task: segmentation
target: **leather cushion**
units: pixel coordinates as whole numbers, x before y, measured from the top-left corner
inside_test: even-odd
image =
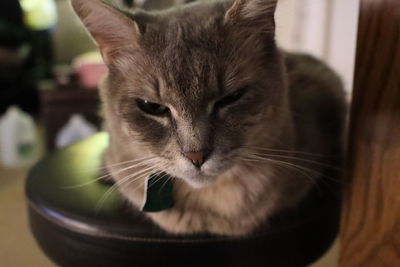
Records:
[[[318,185],[303,203],[294,209],[278,215],[270,220],[253,234],[245,238],[234,238],[204,234],[194,235],[173,235],[164,232],[150,221],[140,212],[128,206],[115,191],[106,198],[99,210],[98,204],[111,185],[96,181],[102,153],[107,146],[108,137],[104,132],[81,142],[51,154],[36,165],[29,174],[26,185],[30,225],[34,235],[44,252],[56,263],[61,266],[222,266],[291,266],[307,266],[325,252],[334,239],[338,229],[339,209],[339,191],[336,183],[325,182]],[[335,173],[326,173],[332,177]]]

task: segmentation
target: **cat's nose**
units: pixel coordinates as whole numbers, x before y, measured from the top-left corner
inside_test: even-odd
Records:
[[[185,152],[183,153],[184,155],[185,156],[192,161],[192,162],[196,167],[200,168],[204,162],[207,155],[206,152],[202,151],[192,151],[190,152]]]

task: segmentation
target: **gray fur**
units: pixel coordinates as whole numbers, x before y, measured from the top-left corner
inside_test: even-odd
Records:
[[[99,45],[110,71],[101,88],[106,127],[110,135],[110,145],[105,157],[115,181],[119,181],[128,176],[126,172],[118,173],[118,168],[110,166],[116,163],[146,156],[155,157],[160,170],[174,176],[176,206],[169,210],[147,215],[167,231],[180,233],[207,232],[230,235],[242,235],[250,233],[262,222],[277,212],[296,205],[308,192],[322,170],[322,164],[317,166],[295,161],[302,168],[312,168],[307,177],[295,168],[285,167],[267,160],[253,160],[249,153],[282,150],[288,164],[294,164],[292,158],[312,153],[336,158],[341,148],[345,108],[345,102],[341,82],[331,70],[318,61],[309,57],[282,53],[275,45],[273,13],[277,2],[273,0],[204,1],[161,12],[147,13],[143,11],[128,13],[109,8],[95,0],[72,0],[75,10]],[[137,181],[119,186],[121,193],[135,206],[141,206],[145,177],[139,177]],[[143,99],[167,106],[171,111],[170,115],[157,117],[146,114],[139,109],[136,103],[137,99]],[[187,151],[210,151],[209,155],[201,169],[196,169],[182,153]],[[244,96],[232,105],[216,110],[215,103],[225,96],[244,88]],[[144,166],[133,169],[139,172]]]

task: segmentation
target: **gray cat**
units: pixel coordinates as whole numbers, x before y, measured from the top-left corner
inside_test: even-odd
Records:
[[[277,0],[202,1],[163,11],[151,12],[138,11],[129,13],[95,0],[72,0],[73,7],[96,42],[109,69],[109,74],[102,83],[101,92],[106,128],[110,135],[110,144],[105,156],[106,164],[120,192],[133,206],[142,207],[149,175],[165,173],[172,177],[175,205],[170,209],[146,214],[160,227],[171,233],[193,233],[202,232],[238,236],[249,234],[275,214],[298,205],[318,180],[325,179],[321,174],[324,169],[337,162],[341,155],[346,107],[341,81],[329,68],[311,57],[284,53],[276,45],[274,16]]]

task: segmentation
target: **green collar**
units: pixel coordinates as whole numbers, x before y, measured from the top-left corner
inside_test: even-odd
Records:
[[[157,212],[165,210],[170,208],[174,206],[173,191],[173,185],[171,176],[165,173],[160,173],[158,174],[151,174],[148,178],[145,188],[145,195],[144,199],[145,199],[142,211],[147,212]]]

